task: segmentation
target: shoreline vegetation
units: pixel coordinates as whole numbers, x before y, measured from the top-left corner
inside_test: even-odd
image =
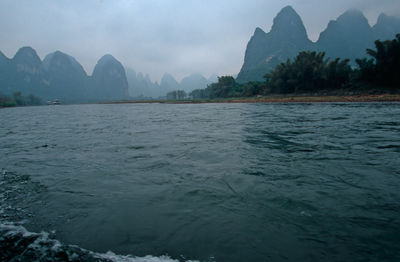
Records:
[[[105,102],[101,104],[146,103],[194,104],[203,103],[307,103],[338,102],[400,102],[400,77],[399,73],[400,67],[400,34],[396,34],[396,39],[384,41],[375,41],[376,50],[366,49],[366,53],[373,58],[356,59],[357,67],[351,67],[349,59],[340,60],[340,58],[330,61],[323,52],[307,51],[300,52],[296,58],[287,60],[265,75],[265,82],[250,82],[242,84],[237,83],[232,76],[223,76],[218,78],[218,82],[210,85],[206,88],[194,90],[187,96],[183,90],[176,90],[168,93],[165,100],[153,100],[143,101],[137,100],[113,102]]]
[[[251,102],[259,100],[266,102],[318,102],[344,102],[355,101],[359,102],[370,101],[398,101],[400,92],[400,77],[399,73],[400,67],[400,34],[396,34],[396,39],[384,41],[375,41],[375,50],[367,49],[366,53],[372,58],[355,59],[356,65],[350,63],[350,60],[337,58],[333,60],[325,57],[325,52],[307,51],[302,51],[294,58],[281,63],[264,76],[265,82],[258,82],[238,83],[233,76],[222,76],[218,78],[218,82],[210,85],[206,88],[194,90],[187,96],[183,90],[172,91],[167,94],[167,100],[205,100],[230,101],[244,101]]]
[[[165,98],[150,100],[137,100],[133,98],[117,101],[92,101],[96,104],[152,103],[194,104],[199,103],[279,103],[302,102],[308,103],[313,102],[400,102],[400,34],[396,34],[396,39],[384,41],[375,41],[375,50],[369,49],[365,50],[371,58],[356,59],[356,66],[350,64],[350,60],[337,58],[333,60],[325,57],[325,52],[307,51],[302,51],[294,59],[290,59],[278,65],[264,76],[265,82],[258,82],[238,83],[233,76],[224,76],[218,77],[218,82],[209,85],[204,89],[197,89],[188,94],[182,90],[168,92]],[[42,104],[39,98],[32,95],[24,96],[19,92],[15,92],[9,97],[0,94],[0,107],[6,107],[36,105]]]
[[[23,106],[33,106],[42,105],[42,102],[40,98],[32,94],[25,96],[20,92],[14,92],[11,96],[7,96],[0,94],[0,108],[10,107]]]

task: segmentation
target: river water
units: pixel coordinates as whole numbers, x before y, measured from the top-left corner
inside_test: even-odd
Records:
[[[300,103],[296,104],[189,104],[69,105],[13,108],[0,110],[0,167],[7,170],[0,180],[0,214],[3,232],[3,247],[16,239],[4,241],[4,235],[15,229],[21,231],[20,237],[46,231],[60,245],[72,245],[101,254],[111,251],[116,254],[143,257],[150,255],[148,262],[160,259],[186,261],[400,261],[400,103]]]

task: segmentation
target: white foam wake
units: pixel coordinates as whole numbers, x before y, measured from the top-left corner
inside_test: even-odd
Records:
[[[110,251],[106,253],[97,253],[72,245],[65,245],[57,240],[52,238],[51,234],[46,232],[36,233],[30,232],[22,226],[11,223],[0,223],[0,261],[51,261],[55,260],[68,261],[90,261],[113,262],[179,262],[179,260],[172,259],[168,256],[163,256],[157,257],[149,255],[150,256],[141,257],[117,255]],[[186,261],[189,262],[195,262],[193,261]]]

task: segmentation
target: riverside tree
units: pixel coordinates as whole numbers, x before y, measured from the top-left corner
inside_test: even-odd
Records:
[[[359,67],[359,79],[360,81],[384,87],[397,88],[397,90],[400,86],[400,34],[397,34],[395,39],[392,40],[382,41],[379,40],[375,41],[375,46],[376,50],[368,49],[367,48],[367,52],[372,58],[357,59],[356,61]]]
[[[299,53],[293,62],[289,59],[285,62],[280,64],[269,73],[265,75],[266,81],[272,92],[277,93],[315,92],[316,91],[342,88],[349,83],[352,72],[348,59],[342,60],[338,58],[330,62],[329,59],[325,59],[325,52],[304,51]]]

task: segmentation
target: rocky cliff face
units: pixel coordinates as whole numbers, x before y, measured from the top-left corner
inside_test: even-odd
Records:
[[[352,62],[357,58],[366,57],[366,48],[372,48],[374,44],[374,37],[372,33],[372,30],[365,17],[359,10],[350,10],[339,16],[337,20],[336,20],[329,23],[325,31],[322,32],[317,43],[317,50],[324,51],[326,52],[327,57],[334,58],[340,57],[341,58],[349,58]]]
[[[48,96],[49,99],[62,99],[65,101],[84,101],[87,95],[86,88],[86,83],[87,75],[83,68],[73,57],[59,51],[57,51],[46,56],[42,64],[42,71],[44,75],[43,82],[45,92]]]
[[[377,23],[372,27],[372,31],[375,39],[383,40],[394,39],[396,35],[400,33],[400,18],[388,16],[384,14],[381,14],[378,18]]]
[[[262,29],[256,27],[254,34],[248,44],[245,56],[244,64],[236,80],[240,83],[251,81],[263,81],[263,76],[271,69],[281,62],[296,55],[301,51],[311,49],[313,48],[313,43],[308,39],[305,27],[300,17],[291,6],[287,6],[279,12],[279,13],[275,18],[271,31],[269,33],[265,33]]]
[[[330,21],[326,29],[321,33],[317,42],[313,43],[308,39],[306,30],[301,19],[295,11],[289,6],[283,9],[276,17],[270,32],[266,33],[258,27],[250,40],[247,47],[243,66],[236,80],[241,83],[251,81],[264,81],[263,76],[277,65],[289,58],[294,58],[300,51],[307,50],[314,50],[326,52],[326,57],[333,59],[338,57],[351,59],[353,65],[356,58],[361,58],[366,56],[366,48],[374,48],[374,41],[378,39],[383,40],[393,39],[396,33],[400,33],[400,19],[382,14],[379,18],[377,23],[373,28],[369,25],[368,21],[360,11],[356,10],[350,10],[346,12],[333,21]]]
[[[94,69],[93,74],[91,78],[90,89],[90,97],[102,100],[111,100],[126,99],[129,97],[128,90],[128,84],[125,70],[121,63],[117,60],[111,55],[105,55],[98,61]]]
[[[12,59],[7,58],[4,54],[0,52],[0,93],[7,95],[19,91],[25,94],[33,94],[38,96],[45,100],[50,99],[59,99],[63,102],[75,102],[126,99],[128,96],[128,86],[125,71],[120,62],[110,55],[106,55],[100,59],[95,68],[92,77],[87,76],[83,68],[75,58],[59,51],[47,55],[42,62],[33,48],[29,47],[22,47],[15,55]]]
[[[40,70],[41,62],[42,64],[41,60],[34,49],[30,47],[21,47],[17,52],[12,60],[16,70],[16,72],[21,73],[27,73],[32,75],[39,74]]]
[[[3,93],[10,93],[10,86],[9,88],[10,80],[10,59],[8,59],[0,50],[0,94]]]
[[[8,66],[8,71],[10,75],[8,85],[11,90],[15,90],[20,91],[26,93],[34,93],[36,89],[40,89],[42,76],[40,68],[42,62],[34,49],[30,47],[21,47],[17,52],[13,58],[10,62]]]

